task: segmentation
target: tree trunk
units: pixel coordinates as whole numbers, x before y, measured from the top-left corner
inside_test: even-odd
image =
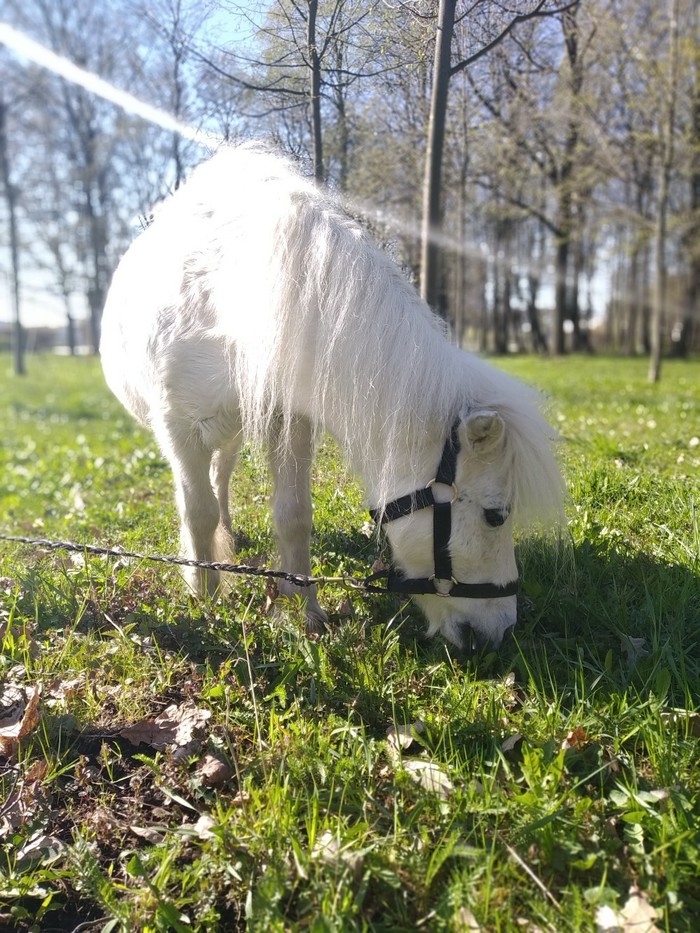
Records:
[[[76,344],[75,321],[69,308],[66,313],[66,338],[70,356],[76,356]]]
[[[308,5],[307,38],[307,48],[310,71],[310,95],[313,165],[314,178],[319,185],[325,181],[325,172],[323,158],[323,148],[321,114],[321,69],[316,40],[316,26],[318,7],[318,0],[309,0]]]
[[[583,85],[583,71],[578,42],[578,29],[576,19],[577,7],[564,12],[562,19],[562,27],[569,66],[571,70],[571,114],[568,125],[561,165],[558,176],[558,213],[556,237],[557,241],[555,267],[555,309],[551,350],[554,355],[561,355],[565,352],[564,323],[568,316],[567,301],[567,289],[568,271],[572,233],[573,205],[572,179],[579,139],[579,119],[575,108]]]
[[[568,234],[559,233],[556,247],[555,266],[555,304],[551,351],[554,356],[564,355],[565,348],[564,322],[566,318],[568,260],[569,254],[569,243]]]
[[[539,289],[539,279],[530,272],[528,275],[528,289],[527,312],[528,320],[531,330],[533,349],[538,353],[547,353],[548,349],[546,340],[542,332],[537,305],[537,293]]]
[[[678,52],[678,30],[679,0],[670,0],[669,7],[670,28],[669,43],[668,92],[665,111],[663,115],[664,123],[660,129],[662,153],[659,169],[657,204],[657,212],[654,235],[654,252],[655,280],[652,298],[650,326],[650,355],[648,376],[649,382],[657,382],[661,376],[662,325],[666,299],[667,274],[666,265],[666,243],[670,180],[674,153],[673,138],[675,123],[675,111],[677,88]]]
[[[26,375],[26,369],[24,355],[24,336],[21,320],[19,255],[19,242],[17,226],[16,199],[16,190],[11,180],[7,142],[6,117],[7,112],[5,103],[0,99],[0,168],[8,211],[11,261],[12,272],[13,320],[13,351],[14,371],[16,375]]]
[[[640,253],[639,246],[634,246],[629,261],[629,293],[626,297],[625,306],[626,310],[625,321],[626,326],[624,334],[625,344],[624,348],[626,355],[631,357],[635,355],[637,350],[639,310],[642,300],[639,275]]]
[[[440,0],[434,58],[433,79],[423,193],[423,211],[421,241],[421,262],[420,277],[421,295],[441,316],[446,317],[446,309],[441,306],[441,270],[442,198],[442,170],[448,95],[451,61],[451,47],[454,27],[456,0]]]
[[[92,269],[92,279],[87,295],[90,312],[90,335],[92,352],[96,354],[99,352],[102,313],[106,296],[108,277],[107,267],[106,246],[107,240],[104,219],[99,212],[95,210],[92,193],[88,190],[86,194],[86,211],[88,219],[90,242],[89,246]]]
[[[688,284],[686,289],[684,313],[681,331],[677,345],[677,355],[685,358],[689,355],[694,343],[695,331],[697,327],[700,299],[700,40],[695,45],[694,59],[695,77],[693,98],[692,139],[692,165],[690,181],[690,204],[692,219],[691,228],[684,239],[684,245],[688,253]],[[693,34],[697,36],[697,10],[694,10]]]

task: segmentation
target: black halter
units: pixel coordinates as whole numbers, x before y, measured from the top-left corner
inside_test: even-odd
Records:
[[[366,581],[368,588],[384,592],[384,587],[372,587],[372,581],[385,577],[387,581],[385,591],[415,595],[434,595],[481,599],[506,597],[517,594],[518,580],[502,585],[490,583],[460,583],[453,577],[450,547],[452,505],[458,495],[455,483],[459,442],[459,421],[455,421],[444,446],[436,475],[424,488],[397,498],[386,505],[383,510],[370,509],[370,515],[375,522],[381,525],[427,507],[433,507],[433,538],[434,574],[426,578],[406,578],[392,569],[373,574]],[[436,502],[432,487],[436,484],[451,486],[454,498],[448,502]]]

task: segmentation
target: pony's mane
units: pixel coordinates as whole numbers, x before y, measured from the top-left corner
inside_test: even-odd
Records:
[[[215,233],[207,248],[208,259],[190,271],[188,305],[203,301],[219,309],[216,328],[230,336],[235,331],[236,353],[231,362],[231,377],[240,400],[245,432],[254,442],[266,442],[281,412],[290,426],[305,384],[313,387],[308,413],[318,429],[332,430],[354,468],[372,466],[378,477],[379,507],[389,494],[397,451],[415,463],[426,437],[444,437],[455,417],[476,407],[498,409],[507,424],[507,456],[512,459],[512,501],[521,523],[556,512],[563,487],[551,448],[552,430],[540,413],[538,394],[476,357],[450,345],[444,327],[391,260],[380,251],[334,197],[302,177],[289,161],[255,144],[224,148],[198,171],[173,201],[186,201],[200,218],[213,219]],[[227,259],[248,242],[260,244],[247,255],[246,269],[239,265],[234,282]],[[237,293],[239,317],[251,303],[246,322],[233,324],[228,305]],[[212,253],[219,257],[212,270]]]

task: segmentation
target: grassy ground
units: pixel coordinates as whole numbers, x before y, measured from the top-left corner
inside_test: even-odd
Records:
[[[498,362],[551,396],[551,416],[563,434],[562,459],[571,495],[566,541],[522,541],[518,546],[524,591],[515,641],[498,653],[459,661],[440,642],[427,642],[417,613],[389,597],[350,596],[339,589],[322,593],[336,623],[332,635],[315,642],[305,638],[299,613],[273,614],[265,584],[238,580],[226,605],[200,606],[189,599],[174,568],[0,544],[0,925],[19,930],[275,930],[593,930],[607,922],[621,929],[696,930],[700,921],[700,792],[698,700],[700,693],[699,481],[700,387],[697,364],[668,363],[659,387],[645,383],[645,363],[618,359],[544,361],[522,358]],[[7,532],[175,553],[177,546],[169,473],[150,439],[135,427],[104,388],[97,361],[30,357],[26,380],[12,378],[0,359],[0,528]],[[315,571],[363,575],[374,559],[374,544],[363,533],[362,494],[345,478],[330,444],[323,449],[317,469]],[[236,476],[233,523],[247,535],[242,557],[275,565],[266,500],[269,483],[257,457],[246,455]],[[418,723],[401,743],[390,730]]]

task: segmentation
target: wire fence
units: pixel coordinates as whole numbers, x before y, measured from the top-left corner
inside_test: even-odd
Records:
[[[353,590],[371,593],[386,593],[387,589],[376,582],[386,575],[385,570],[374,571],[366,577],[354,577],[349,575],[331,576],[311,576],[278,569],[263,568],[247,564],[236,564],[214,561],[208,561],[157,554],[149,554],[113,547],[59,540],[12,535],[0,532],[0,541],[36,547],[52,551],[64,551],[94,556],[128,559],[209,570],[252,577],[283,580],[300,588],[307,588],[313,586],[339,585]]]

